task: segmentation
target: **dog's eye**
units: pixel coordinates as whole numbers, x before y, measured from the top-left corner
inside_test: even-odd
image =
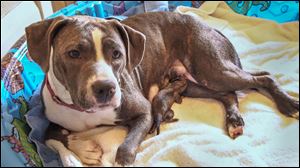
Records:
[[[114,50],[112,54],[112,58],[115,59],[117,59],[121,57],[121,55],[120,51],[116,50]]]
[[[80,52],[77,50],[72,50],[68,52],[68,55],[72,58],[79,58],[80,56]]]

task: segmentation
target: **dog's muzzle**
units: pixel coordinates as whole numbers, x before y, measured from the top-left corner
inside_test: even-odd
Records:
[[[109,80],[96,80],[91,86],[93,94],[97,102],[97,103],[106,104],[111,101],[116,92],[116,86],[114,82]]]

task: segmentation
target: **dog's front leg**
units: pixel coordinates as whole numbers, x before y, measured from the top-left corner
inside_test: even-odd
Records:
[[[68,142],[68,138],[69,132],[58,125],[51,123],[50,124],[47,129],[45,139],[45,144],[50,148],[58,153],[61,159],[62,163],[64,167],[81,167],[83,166],[80,160],[73,152],[68,149],[67,150]]]
[[[83,164],[92,165],[100,165],[101,163],[102,150],[96,141],[88,139],[83,139],[71,133],[62,127],[58,125],[57,124],[51,123],[48,128],[46,134],[45,141],[46,145],[58,153],[64,166],[81,167],[82,167],[82,162]]]
[[[116,160],[115,160],[117,164],[124,166],[133,164],[134,161],[136,156],[137,150],[141,143],[145,138],[149,131],[152,124],[151,115],[150,110],[151,112],[151,106],[149,104],[149,110],[145,115],[145,113],[140,115],[136,118],[130,121],[130,123],[128,126],[128,133],[124,141],[119,147],[117,151]]]

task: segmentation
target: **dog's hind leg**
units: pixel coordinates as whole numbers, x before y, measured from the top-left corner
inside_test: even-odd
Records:
[[[187,97],[200,98],[212,98],[217,100],[221,102],[224,106],[226,114],[225,125],[228,134],[231,138],[235,138],[242,134],[243,134],[244,121],[239,113],[238,104],[238,100],[236,95],[235,92],[217,92],[200,86],[192,82],[188,82],[188,85],[186,89],[182,95]]]
[[[218,85],[218,87],[224,89],[222,90],[233,91],[240,90],[249,89],[253,88],[266,90],[272,97],[274,100],[280,112],[285,115],[291,117],[295,117],[293,118],[299,119],[299,101],[294,98],[286,93],[283,89],[281,89],[278,83],[269,75],[267,75],[255,76],[240,69],[235,69],[233,70],[228,70],[223,72],[222,77],[219,77],[219,83],[211,83],[217,85]]]
[[[225,125],[228,132],[228,134],[231,138],[235,138],[243,134],[244,121],[239,112],[238,105],[238,100],[236,94],[233,92],[223,95],[217,98],[216,99],[222,102],[224,106],[226,111],[225,120]]]
[[[260,87],[265,90],[271,95],[275,102],[280,112],[285,115],[289,117],[293,117],[294,118],[299,119],[299,100],[297,100],[291,96],[287,94],[284,90],[280,88],[278,83],[270,76],[268,75],[264,75],[266,76],[262,76],[254,77],[254,85],[258,85],[258,87]]]

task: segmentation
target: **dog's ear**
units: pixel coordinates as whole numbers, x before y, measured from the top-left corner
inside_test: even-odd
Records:
[[[50,19],[38,22],[26,27],[25,32],[26,30],[27,45],[28,51],[30,55],[31,58],[40,65],[44,72],[47,72],[49,68],[49,61],[51,46],[52,41],[55,35],[55,32],[66,23],[67,18],[63,16],[60,16],[53,19]]]
[[[116,26],[118,30],[125,45],[127,52],[127,64],[126,66],[129,72],[133,72],[132,71],[136,66],[140,64],[143,58],[144,54],[146,38],[144,34],[132,28],[117,21],[113,20],[112,21]]]

